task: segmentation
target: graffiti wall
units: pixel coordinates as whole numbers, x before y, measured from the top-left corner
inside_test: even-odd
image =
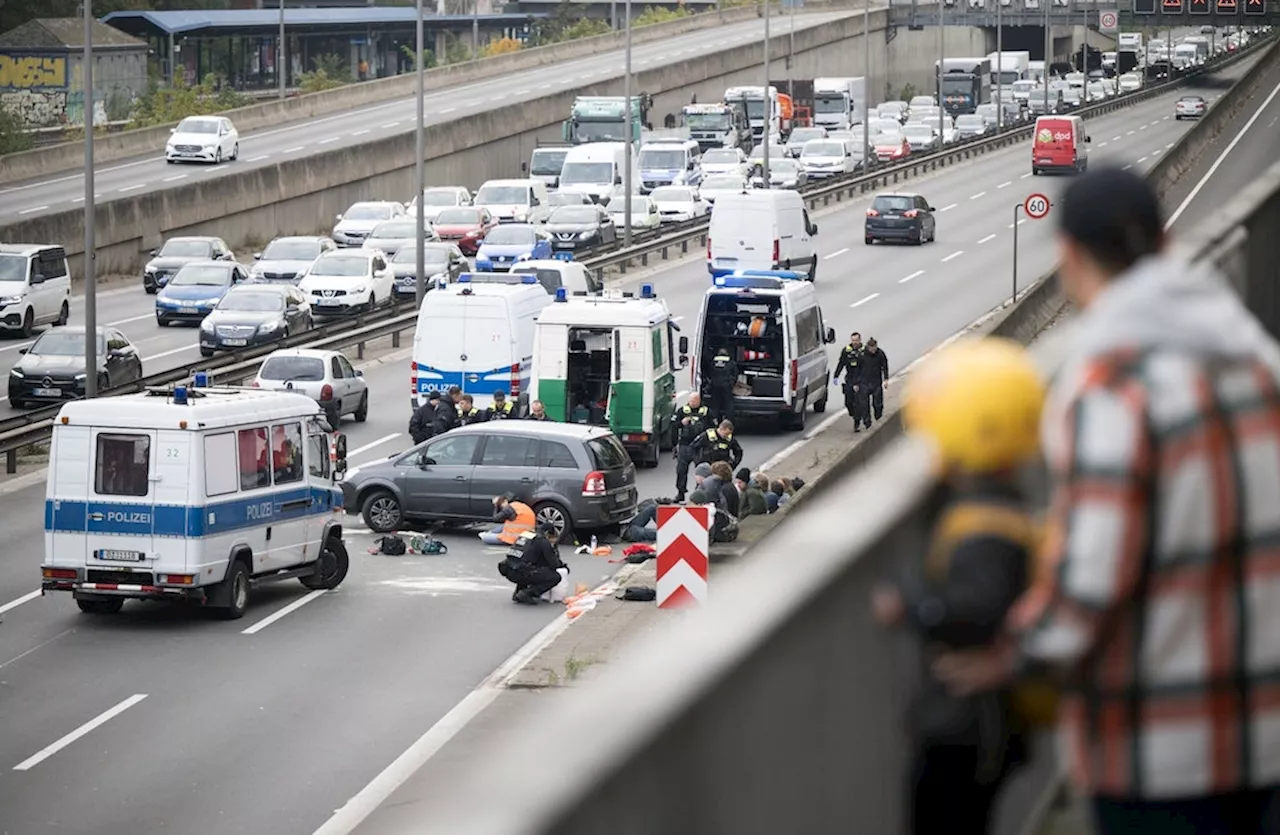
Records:
[[[84,124],[85,107],[82,62],[78,54],[49,55],[7,54],[0,52],[0,105],[17,116],[31,128]],[[95,124],[128,119],[133,99],[146,90],[146,48],[139,50],[117,51],[98,55],[94,63],[93,120]]]
[[[0,54],[0,104],[33,128],[63,123],[69,88],[68,61],[65,55]]]

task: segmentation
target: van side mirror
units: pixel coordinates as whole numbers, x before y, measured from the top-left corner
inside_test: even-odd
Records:
[[[682,355],[687,355],[689,352],[689,340],[687,336],[681,336],[678,340],[678,353]]]
[[[807,231],[808,235],[814,236],[818,234],[819,229],[817,225],[813,223],[809,223]]]
[[[151,257],[157,257],[158,253],[158,249],[150,249],[149,253]]]
[[[521,172],[523,173],[527,173],[528,171],[528,163],[522,161],[521,166]]]
[[[29,349],[28,347],[22,347],[18,349],[18,353],[22,355],[24,355],[28,353]]]
[[[261,260],[262,256],[262,252],[257,252],[253,254],[253,258],[255,261],[260,260]]]
[[[343,215],[341,214],[336,214],[335,216],[335,220],[337,221],[341,221],[343,219]]]
[[[688,367],[689,357],[686,355],[679,355],[677,363],[677,368],[682,370]]]
[[[836,334],[834,328],[828,328],[824,335],[824,342],[827,344],[834,344],[836,341]]]
[[[335,456],[337,460],[345,463],[347,456],[347,439],[345,434],[339,434],[335,442]]]
[[[1084,138],[1085,143],[1091,143],[1091,137],[1087,136]]]

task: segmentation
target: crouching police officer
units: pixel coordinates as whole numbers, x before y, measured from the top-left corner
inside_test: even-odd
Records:
[[[543,523],[536,533],[528,532],[511,545],[502,563],[498,565],[499,573],[516,586],[511,601],[526,605],[537,605],[543,595],[560,584],[562,577],[558,569],[568,569],[561,559],[558,549],[559,533],[553,524]]]
[[[695,392],[690,397],[686,404],[675,412],[675,433],[674,456],[677,463],[676,476],[676,503],[683,502],[687,488],[688,471],[695,458],[694,444],[707,431],[710,420],[709,410],[702,402],[701,395]]]
[[[743,449],[733,436],[734,426],[729,420],[722,420],[717,428],[707,430],[698,437],[693,447],[694,456],[697,463],[713,464],[719,461],[727,462],[731,468],[738,468],[743,458]]]

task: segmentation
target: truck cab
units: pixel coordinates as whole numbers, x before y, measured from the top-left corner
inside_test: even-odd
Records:
[[[751,130],[746,118],[745,109],[721,104],[692,104],[684,106],[681,111],[682,127],[688,131],[690,138],[697,142],[701,151],[719,147],[730,148],[739,147],[749,150],[751,146]]]
[[[627,100],[621,96],[578,96],[572,106],[570,118],[562,124],[563,140],[574,145],[604,142],[639,142],[642,131],[646,123],[651,100],[647,94],[642,93],[631,97],[630,101],[632,129],[629,138],[627,132]]]
[[[755,144],[764,141],[766,137],[783,134],[782,116],[776,87],[748,86],[727,88],[723,97],[726,103],[744,108],[751,130]]]

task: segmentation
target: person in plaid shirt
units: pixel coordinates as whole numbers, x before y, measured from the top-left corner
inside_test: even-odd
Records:
[[[1059,280],[1081,312],[1069,326],[1070,360],[1053,386],[1042,422],[1042,442],[1053,483],[1044,582],[1033,585],[1009,614],[1009,638],[993,650],[949,654],[935,661],[935,673],[957,693],[978,691],[1023,674],[1053,669],[1065,683],[1059,719],[1070,773],[1078,790],[1090,798],[1098,832],[1131,835],[1269,835],[1280,832],[1280,350],[1221,276],[1167,256],[1158,197],[1138,176],[1110,169],[1078,177],[1056,206],[1061,228]]]

